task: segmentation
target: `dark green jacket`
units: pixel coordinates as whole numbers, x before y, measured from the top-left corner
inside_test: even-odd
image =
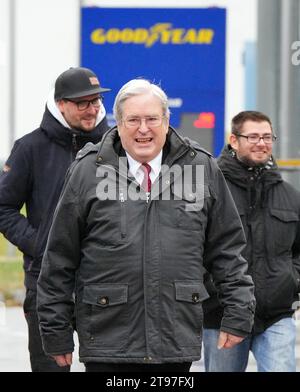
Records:
[[[165,173],[152,185],[152,198],[147,203],[145,193],[141,190],[140,199],[135,201],[128,197],[126,188],[140,190],[133,178],[126,176],[127,165],[116,128],[104,135],[102,142],[95,146],[89,146],[79,153],[76,162],[72,166],[54,216],[38,284],[38,306],[41,332],[45,351],[49,354],[60,354],[73,351],[73,333],[71,322],[74,304],[72,295],[75,290],[75,304],[76,324],[80,345],[80,360],[84,362],[130,362],[149,363],[182,362],[198,360],[201,352],[202,302],[208,296],[203,283],[204,266],[210,270],[221,293],[220,297],[225,309],[222,325],[224,331],[245,335],[251,331],[253,321],[254,301],[252,279],[246,275],[247,264],[240,254],[246,244],[239,216],[220,170],[209,154],[193,147],[170,129],[163,155],[163,164],[173,168],[174,175],[169,176]],[[185,165],[204,167],[204,179],[199,182],[196,197],[192,193],[192,184],[196,185],[196,175],[185,185],[182,200],[178,194],[178,174]],[[111,186],[114,190],[110,195],[110,200],[105,200],[105,193]],[[124,164],[119,170],[119,156],[123,156]]]

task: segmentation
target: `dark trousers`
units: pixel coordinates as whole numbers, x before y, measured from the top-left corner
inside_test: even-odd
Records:
[[[117,373],[122,372],[154,372],[152,373],[161,372],[189,372],[192,363],[189,362],[185,363],[175,363],[153,364],[143,364],[131,363],[125,364],[127,363],[103,363],[89,362],[85,364],[86,372],[113,372]]]
[[[25,315],[26,320],[28,325],[28,338],[29,342],[28,347],[30,353],[30,357],[31,367],[33,372],[70,372],[70,366],[63,367],[59,367],[54,360],[45,354],[42,347],[42,343],[39,328],[38,318],[36,308],[36,291],[30,290],[27,289],[24,303],[23,307]]]

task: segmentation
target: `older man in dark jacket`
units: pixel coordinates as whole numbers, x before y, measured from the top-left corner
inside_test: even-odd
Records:
[[[121,89],[116,98],[114,109],[117,127],[109,131],[97,146],[88,146],[80,152],[71,169],[55,214],[38,284],[38,307],[42,337],[45,350],[61,367],[72,363],[73,333],[71,320],[74,304],[72,295],[75,290],[76,325],[80,344],[80,360],[84,362],[88,371],[188,371],[192,361],[200,359],[202,326],[202,302],[208,295],[203,284],[204,265],[213,275],[220,292],[220,299],[225,308],[219,342],[220,347],[231,347],[242,340],[251,331],[254,311],[253,282],[246,273],[248,263],[240,256],[245,243],[241,222],[222,174],[210,155],[179,136],[169,125],[169,113],[167,96],[159,87],[144,80],[132,80]]]
[[[46,356],[43,351],[40,336],[36,308],[36,293],[37,279],[40,271],[42,258],[54,211],[63,185],[66,172],[79,150],[88,142],[97,143],[108,128],[105,111],[100,94],[109,90],[101,87],[96,75],[89,69],[79,67],[66,70],[57,78],[54,90],[50,93],[43,118],[39,128],[16,141],[0,177],[0,230],[8,240],[17,246],[24,253],[24,261],[26,296],[24,304],[24,309],[29,331],[29,347],[32,371],[57,371],[61,370],[52,359]],[[24,203],[26,207],[26,218],[20,211]]]
[[[300,261],[300,193],[282,179],[272,155],[272,147],[276,137],[273,133],[271,122],[267,116],[260,112],[244,111],[232,119],[232,134],[230,138],[230,145],[226,146],[218,161],[220,167],[226,179],[238,209],[247,238],[247,247],[242,251],[249,264],[248,272],[252,276],[255,286],[255,295],[257,303],[254,327],[251,335],[239,345],[229,350],[217,350],[217,336],[221,323],[223,311],[215,296],[207,300],[204,305],[205,312],[204,323],[204,342],[205,364],[207,371],[245,371],[251,349],[257,362],[258,371],[296,371],[295,354],[295,341],[296,335],[295,322],[292,316],[298,304]]]

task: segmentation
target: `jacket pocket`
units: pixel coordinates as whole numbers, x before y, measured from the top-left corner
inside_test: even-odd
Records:
[[[34,253],[32,261],[28,267],[27,272],[35,273],[39,273],[41,268],[41,264],[46,246],[49,233],[53,217],[53,212],[46,211],[42,216],[37,229],[36,234],[34,245]]]
[[[97,238],[98,245],[102,248],[121,245],[124,243],[126,235],[126,211],[128,207],[128,201],[124,201],[124,196],[118,195],[121,200],[106,200],[102,201],[97,199],[93,202],[89,211],[86,221],[86,229],[88,236]]]
[[[276,317],[283,314],[287,314],[293,310],[293,304],[298,298],[298,282],[295,268],[293,264],[293,259],[289,256],[281,256],[268,259],[269,265],[268,274],[268,278],[266,282],[266,287],[260,289],[256,291],[257,303],[264,305],[264,313],[266,318]]]
[[[274,242],[276,254],[283,252],[286,253],[290,253],[294,243],[297,234],[299,219],[298,212],[291,210],[273,209],[270,209],[271,221],[270,230],[273,235],[270,235]]]
[[[176,214],[175,213],[176,221],[176,226],[186,229],[193,230],[198,230],[203,227],[205,227],[205,223],[207,218],[204,207],[205,206],[205,202],[210,196],[209,186],[205,185],[198,186],[197,191],[195,193],[196,184],[186,184],[185,182],[183,187],[182,192],[173,185],[172,185],[171,189],[174,197],[175,202]]]
[[[271,211],[271,215],[283,222],[292,222],[299,221],[299,217],[296,211],[288,210],[274,209],[274,208],[269,211]]]
[[[106,283],[100,284],[92,284],[84,287],[83,298],[83,303],[89,307],[88,316],[84,322],[87,323],[87,328],[89,332],[91,344],[105,348],[120,348],[125,344],[127,335],[128,325],[128,284]]]
[[[180,347],[184,347],[197,346],[201,345],[203,317],[202,302],[209,297],[204,285],[201,281],[175,281],[175,329],[176,339]]]

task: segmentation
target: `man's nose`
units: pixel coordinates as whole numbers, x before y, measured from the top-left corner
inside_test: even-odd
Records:
[[[146,119],[140,119],[139,131],[142,132],[146,132],[150,129],[149,128],[147,124]]]
[[[258,142],[257,144],[261,144],[265,145],[265,142],[263,138],[261,137]]]

